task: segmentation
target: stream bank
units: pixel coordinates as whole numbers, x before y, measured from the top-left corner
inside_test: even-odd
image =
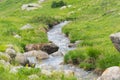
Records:
[[[61,64],[64,62],[64,55],[70,50],[76,49],[74,48],[69,48],[68,45],[70,44],[70,40],[65,36],[66,35],[62,33],[62,27],[63,27],[70,22],[66,21],[63,21],[65,22],[61,22],[60,24],[53,26],[53,28],[47,32],[48,37],[49,41],[51,41],[59,47],[58,53],[62,53],[63,55],[63,56],[61,55],[54,56],[50,55],[48,59],[42,60],[40,63],[36,64],[36,68],[41,68],[41,70],[47,70],[49,72],[58,71],[69,72],[73,72],[75,76],[76,76],[78,80],[92,80],[97,79],[97,75],[96,75],[89,71],[84,71],[84,70],[74,66],[70,64]]]

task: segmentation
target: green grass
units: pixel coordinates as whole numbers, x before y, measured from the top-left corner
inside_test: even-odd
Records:
[[[92,69],[98,69],[103,70],[109,67],[114,66],[119,66],[120,62],[119,60],[120,58],[120,54],[114,47],[109,37],[111,35],[109,34],[115,33],[120,31],[120,27],[119,23],[120,19],[120,1],[118,0],[96,0],[81,0],[80,3],[79,8],[80,8],[78,12],[76,9],[76,12],[80,15],[76,17],[78,18],[72,22],[64,27],[63,30],[64,33],[70,38],[71,42],[75,42],[77,40],[81,40],[81,43],[78,45],[77,50],[72,51],[68,52],[65,57],[65,62],[69,62],[71,59],[73,63],[75,58],[76,59],[77,59],[79,63],[80,67],[86,68],[87,70]],[[79,57],[83,57],[83,55],[85,55],[87,54],[86,58],[81,61],[78,60]],[[92,63],[90,62],[88,61],[92,61]],[[77,6],[78,8],[78,5]],[[74,56],[75,55],[77,56]]]
[[[62,74],[63,73],[59,74],[54,74],[50,76],[47,76],[41,73],[41,70],[38,68],[29,68],[25,67],[27,68],[22,68],[18,69],[18,72],[16,73],[10,73],[10,69],[8,68],[5,69],[4,66],[0,66],[0,79],[3,80],[30,80],[29,76],[32,75],[37,75],[38,77],[39,78],[35,78],[31,80],[76,80],[76,78],[72,76],[67,77]]]
[[[24,52],[24,48],[26,44],[37,43],[43,43],[48,42],[47,36],[45,32],[41,30],[44,28],[48,28],[48,24],[50,26],[56,22],[59,22],[65,20],[72,20],[72,22],[67,25],[63,28],[63,32],[70,38],[71,42],[75,42],[77,40],[81,40],[82,42],[78,45],[77,49],[69,52],[65,55],[64,60],[67,63],[71,63],[76,64],[83,68],[87,70],[92,70],[96,69],[103,70],[111,66],[118,66],[120,65],[119,56],[120,56],[119,52],[115,49],[112,43],[109,38],[109,35],[120,31],[120,2],[119,0],[76,0],[78,1],[70,0],[64,0],[64,2],[68,5],[72,5],[72,7],[61,10],[59,9],[61,8],[51,8],[51,7],[53,0],[48,0],[41,4],[39,4],[43,7],[32,11],[22,11],[21,8],[22,4],[28,3],[37,2],[37,0],[4,0],[0,2],[0,51],[4,52],[7,44],[13,44],[16,50],[19,52],[19,51]],[[28,23],[31,24],[34,28],[35,29],[21,31],[20,28],[26,24]],[[21,39],[17,39],[13,37],[13,33],[19,34],[22,38]]]

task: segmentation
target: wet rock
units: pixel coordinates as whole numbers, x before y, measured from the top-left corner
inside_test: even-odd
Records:
[[[116,66],[108,68],[103,72],[103,74],[96,80],[120,80],[120,67]]]
[[[59,47],[58,49],[58,46],[53,43],[44,43],[40,44],[30,44],[26,45],[25,49],[26,51],[37,50],[41,50],[47,52],[49,54],[53,53],[57,51],[58,51]]]
[[[120,52],[120,32],[113,34],[110,35],[110,38],[116,49]]]
[[[63,53],[59,51],[55,52],[50,55],[55,57],[56,56],[63,56]]]
[[[38,78],[40,77],[35,74],[29,76],[27,77],[31,80],[33,80],[40,79]]]
[[[23,4],[21,8],[23,10],[27,10],[28,11],[32,10],[37,9],[42,6],[39,6],[39,4],[35,3],[30,3],[28,4]]]
[[[31,51],[29,51],[24,53],[25,56],[28,57],[36,57],[37,60],[40,60],[49,58],[49,55],[47,53],[40,50],[37,51],[35,50]]]
[[[28,61],[27,57],[22,54],[17,54],[16,58],[15,56],[15,61],[19,64],[23,65],[21,66],[27,66],[25,65],[29,64],[29,59]]]
[[[27,24],[22,27],[19,29],[22,30],[33,29],[33,27],[29,24]]]
[[[15,58],[16,54],[16,51],[12,48],[7,48],[5,52],[5,53],[9,55],[12,59]]]

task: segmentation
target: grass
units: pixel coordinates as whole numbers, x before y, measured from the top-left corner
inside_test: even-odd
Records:
[[[32,75],[36,75],[39,77],[35,78],[32,79],[31,77],[31,80],[59,80],[57,79],[62,80],[76,80],[76,78],[72,76],[67,77],[62,74],[63,73],[59,74],[54,74],[50,76],[47,76],[41,73],[41,70],[38,68],[28,68],[26,67],[18,69],[18,72],[16,73],[10,73],[10,69],[9,68],[5,69],[4,66],[1,65],[0,68],[0,79],[3,80],[30,80],[29,76]]]
[[[24,48],[26,44],[37,43],[44,43],[48,42],[47,36],[45,31],[42,29],[51,27],[52,25],[64,20],[72,20],[72,22],[67,25],[63,28],[63,32],[68,36],[71,41],[71,42],[75,42],[77,40],[81,40],[82,42],[78,45],[77,49],[69,52],[65,55],[64,60],[67,63],[72,63],[76,65],[76,64],[83,68],[87,70],[100,70],[102,71],[109,67],[114,66],[119,66],[120,64],[120,56],[119,52],[115,49],[112,43],[109,38],[109,35],[120,31],[120,27],[119,23],[120,19],[120,1],[118,0],[76,0],[78,1],[70,0],[64,0],[64,2],[68,5],[72,5],[72,7],[61,10],[60,10],[59,6],[58,8],[51,8],[51,7],[53,0],[48,0],[41,4],[39,4],[43,7],[32,11],[25,11],[21,10],[21,6],[26,3],[38,2],[37,1],[37,0],[4,0],[0,2],[0,38],[0,51],[4,52],[6,48],[6,45],[11,44],[13,44],[15,48],[18,52],[24,52]],[[20,28],[26,24],[28,23],[34,27],[34,29],[21,31]],[[14,33],[19,34],[22,38],[18,39],[13,37]]]
[[[120,62],[119,59],[120,59],[119,55],[120,56],[119,52],[115,49],[112,43],[109,38],[110,34],[115,33],[120,31],[120,27],[119,23],[120,19],[120,6],[120,2],[119,0],[113,1],[115,0],[96,0],[98,1],[92,0],[81,0],[80,2],[79,11],[77,11],[79,14],[78,18],[63,28],[63,32],[70,38],[71,42],[75,42],[76,40],[80,40],[82,41],[77,48],[77,50],[71,51],[66,54],[65,58],[65,62],[69,61],[70,60],[75,61],[72,59],[78,59],[76,58],[81,57],[84,55],[88,55],[81,61],[80,59],[80,61],[78,60],[80,67],[81,67],[85,68],[89,70],[90,69],[98,69],[103,70],[109,67],[114,66],[119,66]],[[76,55],[77,56],[73,58],[74,55]],[[69,56],[69,60],[68,58]],[[92,64],[91,62],[92,60]]]

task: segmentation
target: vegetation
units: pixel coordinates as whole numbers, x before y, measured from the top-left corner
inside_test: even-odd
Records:
[[[57,2],[55,1],[53,1],[51,7],[54,8],[61,7],[66,5],[66,3],[61,0]]]
[[[76,60],[80,67],[84,68],[88,70],[94,69],[98,70],[102,70],[101,71],[111,66],[119,66],[120,63],[119,58],[120,60],[120,55],[116,49],[114,47],[109,37],[111,35],[109,34],[115,33],[120,31],[120,27],[119,23],[120,17],[120,6],[120,1],[118,0],[96,0],[80,0],[79,3],[79,9],[74,11],[80,15],[75,14],[77,15],[77,19],[72,22],[63,28],[63,32],[67,35],[68,35],[71,41],[71,42],[75,42],[77,40],[81,40],[81,42],[78,46],[76,50],[68,52],[68,54],[66,54],[64,59],[67,64],[70,60],[70,62],[74,63],[74,60]],[[76,7],[78,7],[77,5]]]
[[[70,78],[70,76],[68,77],[64,76],[61,72],[61,74],[54,74],[50,76],[47,76],[41,73],[41,70],[38,68],[29,68],[25,67],[27,68],[22,68],[18,69],[18,72],[16,73],[10,73],[10,69],[8,67],[6,70],[4,66],[0,66],[0,80],[59,80],[57,79],[62,80],[75,80],[77,79],[71,76]],[[30,78],[28,77],[32,75],[35,75],[39,77]]]
[[[4,0],[0,1],[0,51],[4,52],[7,47],[5,46],[12,43],[18,52],[24,52],[24,48],[26,44],[35,43],[39,43],[48,42],[46,32],[42,29],[50,27],[59,22],[65,20],[72,20],[72,22],[67,25],[63,28],[63,32],[70,38],[71,42],[75,42],[77,40],[81,40],[81,42],[78,46],[77,49],[69,52],[65,55],[64,60],[67,63],[72,63],[81,67],[87,70],[101,70],[101,71],[111,66],[119,66],[120,64],[120,56],[119,52],[115,49],[112,43],[109,38],[109,35],[113,33],[118,32],[120,31],[120,27],[119,23],[120,19],[120,1],[118,0],[75,0],[77,1],[71,0],[64,0],[64,2],[59,1],[47,0],[41,4],[40,4],[42,7],[35,10],[29,11],[21,10],[21,6],[24,4],[31,3],[35,2],[36,4],[37,0]],[[25,79],[27,80],[27,76],[16,74],[11,74],[9,73],[9,69],[4,69],[4,67],[0,67],[0,79],[6,80],[16,80],[15,78],[22,78],[20,79],[16,79],[18,80]],[[34,27],[33,29],[25,30],[20,30],[20,28],[28,23]],[[45,80],[49,79],[53,80],[57,79],[56,76],[52,77],[45,76],[43,75],[39,75],[39,78]],[[61,10],[60,7],[67,4],[68,5],[72,5],[72,7],[68,7],[65,9]],[[65,80],[75,80],[73,79],[68,79],[70,78],[65,79],[63,76],[59,77],[60,79]],[[14,35],[17,34],[21,36],[21,38],[15,38]],[[10,78],[2,77],[5,76],[5,75],[9,77]],[[54,7],[56,8],[51,8]],[[5,57],[0,57],[3,58]],[[34,72],[37,73],[39,72]]]

